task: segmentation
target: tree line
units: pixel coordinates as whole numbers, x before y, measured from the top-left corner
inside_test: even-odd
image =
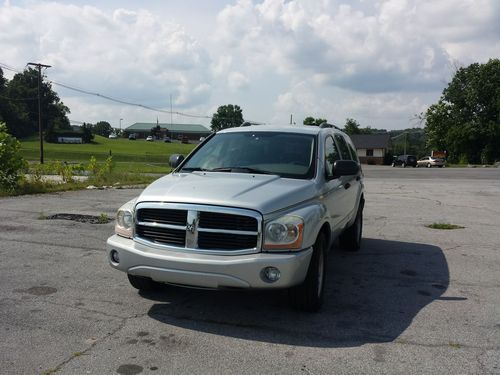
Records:
[[[38,107],[38,71],[30,68],[18,73],[9,81],[4,76],[3,71],[0,67],[0,122],[4,122],[9,133],[17,138],[24,138],[38,134],[39,130]],[[91,142],[95,134],[107,137],[112,133],[116,132],[107,121],[100,121],[95,124],[87,123],[82,123],[80,131],[75,132],[71,126],[68,117],[70,110],[60,99],[58,95],[52,88],[51,84],[42,80],[40,87],[41,122],[45,140],[49,142],[56,142],[58,136],[81,136],[85,143]]]
[[[39,124],[38,113],[38,71],[31,68],[26,69],[21,73],[17,73],[10,81],[5,78],[2,70],[0,67],[0,121],[5,122],[8,132],[12,135],[18,138],[23,138],[38,133]],[[62,102],[57,94],[53,91],[50,83],[43,81],[40,84],[40,100],[42,129],[47,134],[58,130],[67,131],[71,130],[70,122],[67,116],[70,112],[69,108]]]
[[[408,144],[410,151],[418,155],[431,149],[447,151],[450,161],[465,163],[490,163],[500,160],[500,59],[491,59],[485,64],[476,63],[458,69],[451,81],[443,91],[439,101],[429,107],[425,113],[421,113],[418,117],[425,126],[423,132],[416,128],[396,131],[363,127],[355,120],[351,118],[346,119],[343,130],[349,134],[371,134],[388,132],[393,138],[402,132],[406,132],[405,140]],[[36,134],[38,130],[38,70],[29,68],[15,75],[10,81],[5,78],[0,67],[0,121],[5,122],[9,133],[15,137],[22,138]],[[41,82],[41,120],[46,140],[53,141],[57,134],[72,131],[67,115],[71,112],[53,90],[49,82]],[[241,126],[244,122],[243,111],[239,105],[227,104],[219,107],[212,117],[211,128],[214,132],[229,127]],[[86,138],[92,138],[93,133],[108,137],[114,130],[107,121],[101,121],[96,124],[84,124],[82,128]],[[303,121],[303,125],[318,126],[327,120],[308,116]]]

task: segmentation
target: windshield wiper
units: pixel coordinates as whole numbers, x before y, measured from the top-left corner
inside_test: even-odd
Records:
[[[211,171],[211,170],[199,167],[185,167],[187,168],[183,168],[178,172],[185,172],[202,171]]]
[[[216,168],[208,170],[208,171],[213,172],[225,172],[244,173],[267,174],[274,174],[274,173],[267,171],[259,169],[247,167],[242,167],[234,166],[232,167],[224,167]]]

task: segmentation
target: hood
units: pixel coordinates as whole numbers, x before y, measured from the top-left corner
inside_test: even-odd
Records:
[[[315,184],[309,180],[304,180],[281,178],[275,175],[250,174],[246,173],[200,172],[174,173],[158,179],[146,188],[136,202],[162,202],[202,204],[243,208],[256,210],[263,214],[267,214],[296,204],[312,198],[315,194]]]

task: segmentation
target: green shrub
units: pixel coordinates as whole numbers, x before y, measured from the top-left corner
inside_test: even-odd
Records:
[[[27,166],[27,162],[22,157],[20,153],[20,142],[8,133],[5,123],[0,123],[0,190],[8,192],[14,192],[22,179]]]
[[[101,185],[106,183],[113,179],[113,174],[114,164],[112,156],[107,157],[106,161],[100,166],[97,162],[96,157],[92,156],[89,163],[87,167],[89,177],[89,181],[97,185]]]

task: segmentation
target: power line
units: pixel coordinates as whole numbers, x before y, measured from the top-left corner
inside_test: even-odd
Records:
[[[212,119],[214,116],[192,114],[183,112],[175,111],[170,110],[170,111],[157,108],[138,103],[129,102],[124,100],[115,98],[95,92],[90,91],[83,89],[71,86],[70,85],[54,81],[48,80],[47,82],[70,90],[97,97],[121,104],[126,105],[138,107],[144,109],[153,111],[172,115],[174,114],[180,116],[192,118],[208,119]],[[0,66],[6,69],[18,73],[22,73],[11,66],[0,62]],[[217,117],[220,119],[226,120],[230,120],[233,118]],[[251,122],[256,122],[254,121],[248,121]]]
[[[11,101],[26,101],[37,100],[37,98],[36,97],[32,98],[13,98],[2,96],[0,96],[1,99],[3,99]]]
[[[202,115],[198,115],[186,113],[175,111],[170,111],[157,108],[137,103],[130,102],[105,95],[98,93],[74,87],[54,81],[48,81],[55,85],[63,87],[67,89],[94,96],[125,105],[134,106],[144,109],[150,110],[167,114],[174,114],[187,117],[196,118],[200,118],[211,119],[213,116]]]
[[[194,118],[198,118],[211,119],[213,116],[202,115],[198,115],[180,112],[176,111],[176,112],[164,110],[157,108],[137,103],[130,102],[105,95],[95,92],[93,92],[79,88],[74,87],[67,84],[56,82],[57,81],[48,80],[49,83],[71,90],[82,93],[88,95],[94,96],[125,105],[134,106],[145,109],[163,113],[168,114],[175,114],[181,116]],[[8,70],[18,73],[21,73],[14,68],[4,63],[0,62],[0,66]]]
[[[6,64],[0,62],[0,67],[4,68],[4,69],[18,73],[19,73],[21,72],[12,67]]]

